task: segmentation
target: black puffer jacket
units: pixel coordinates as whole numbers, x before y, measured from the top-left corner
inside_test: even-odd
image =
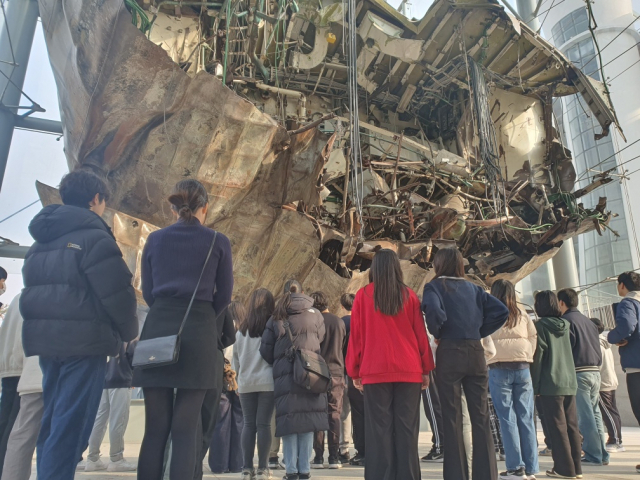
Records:
[[[293,387],[292,364],[286,355],[291,344],[282,322],[272,319],[268,321],[262,337],[260,352],[263,358],[273,366],[275,405],[276,409],[276,436],[280,437],[288,435],[328,430],[327,394],[290,393]],[[294,343],[298,348],[320,353],[320,345],[325,335],[324,319],[321,313],[313,307],[313,299],[303,294],[292,294],[291,303],[288,312]]]
[[[26,356],[90,356],[97,355],[114,356],[118,354],[120,341],[132,341],[138,334],[138,324],[136,316],[136,297],[131,281],[132,275],[123,259],[122,254],[108,225],[97,215],[88,209],[61,205],[51,205],[44,208],[31,222],[29,230],[36,242],[27,253],[23,269],[24,290],[20,300],[20,308],[23,318],[23,343]]]

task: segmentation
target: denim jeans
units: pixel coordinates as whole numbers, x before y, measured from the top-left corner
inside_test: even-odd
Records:
[[[539,472],[536,431],[534,416],[534,393],[529,369],[515,370],[492,368],[489,371],[489,384],[491,395],[500,423],[507,470],[516,470],[523,466],[528,476]]]
[[[43,397],[44,409],[41,428],[37,444],[37,476],[39,480],[73,480],[77,464],[87,446],[99,405],[103,389],[106,370],[106,356],[76,356],[74,357],[40,357],[40,364],[43,375]]]
[[[109,426],[110,456],[110,462],[117,462],[123,459],[125,444],[124,436],[128,424],[131,399],[131,388],[117,388],[115,389],[104,389],[102,395],[98,411],[89,441],[89,448],[87,459],[94,462],[98,461],[100,457],[100,449],[106,433],[107,425]]]
[[[310,433],[286,435],[281,437],[284,461],[286,468],[286,474],[306,474],[310,473],[310,462],[313,451],[313,446],[314,432],[308,432]]]
[[[243,469],[253,471],[254,467],[254,456],[257,440],[258,458],[258,470],[264,470],[268,469],[269,450],[272,442],[271,421],[274,409],[274,394],[272,390],[265,392],[240,393],[240,399],[244,420],[244,426],[242,431],[241,440],[243,455]]]
[[[599,407],[599,391],[601,380],[600,371],[576,372],[578,387],[576,397],[576,401],[579,426],[580,431],[583,436],[583,441],[582,448],[585,454],[585,459],[592,462],[599,463],[608,462],[610,456],[606,449],[604,425]]]

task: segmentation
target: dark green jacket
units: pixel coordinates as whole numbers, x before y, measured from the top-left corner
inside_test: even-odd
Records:
[[[536,322],[536,327],[538,338],[536,350],[531,370],[534,391],[535,395],[554,396],[576,396],[577,384],[570,335],[570,327],[568,322],[562,318],[550,317],[545,317]]]

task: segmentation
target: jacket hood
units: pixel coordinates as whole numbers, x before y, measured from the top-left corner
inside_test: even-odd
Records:
[[[29,232],[36,241],[40,243],[48,243],[64,235],[74,231],[92,229],[98,229],[106,231],[113,236],[109,227],[98,215],[88,209],[66,205],[50,205],[45,207],[34,217],[29,226]]]
[[[561,318],[553,317],[545,317],[540,320],[544,325],[547,329],[557,337],[561,337],[565,335],[569,330],[569,323],[565,320]]]
[[[629,292],[625,297],[625,298],[629,298],[633,299],[637,301],[640,301],[640,291],[631,291],[633,292]]]
[[[299,294],[295,293],[291,295],[291,301],[290,305],[287,310],[288,314],[293,315],[312,308],[315,301],[310,297],[304,294]]]

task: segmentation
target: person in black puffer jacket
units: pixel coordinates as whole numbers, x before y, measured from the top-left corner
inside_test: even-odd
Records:
[[[47,205],[32,221],[28,229],[36,241],[26,255],[23,270],[24,289],[19,303],[23,319],[23,343],[26,356],[39,355],[43,376],[44,413],[38,447],[37,469],[40,480],[72,480],[81,451],[86,447],[101,398],[108,356],[116,356],[122,341],[131,341],[139,334],[136,314],[136,296],[131,282],[132,276],[110,229],[101,217],[105,210],[108,190],[104,181],[93,172],[78,169],[61,179],[60,192],[64,205]]]
[[[285,321],[289,322],[294,340],[294,344],[297,348],[320,353],[320,345],[325,336],[324,318],[320,312],[313,308],[314,299],[302,293],[299,285],[296,281],[291,287],[290,293],[286,293],[278,302],[273,318],[269,319],[262,337],[260,352],[262,356],[273,368],[275,405],[276,413],[276,435],[282,439],[285,466],[288,480],[304,480],[310,478],[310,459],[312,452],[314,432],[329,430],[327,394],[294,393],[293,365],[287,356],[291,343],[283,325]]]

